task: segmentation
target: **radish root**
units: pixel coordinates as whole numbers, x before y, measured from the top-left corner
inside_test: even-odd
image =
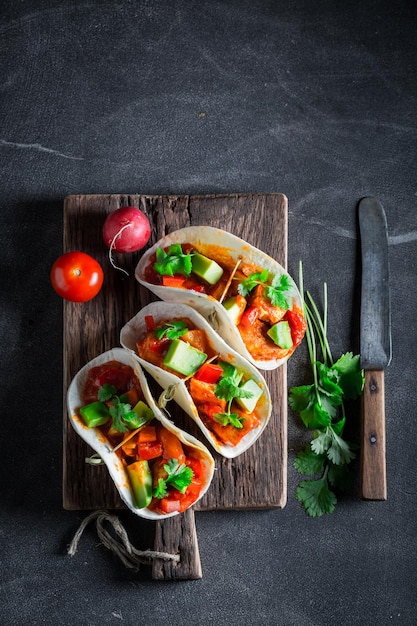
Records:
[[[112,252],[115,246],[115,242],[117,238],[121,235],[124,230],[132,225],[133,224],[129,223],[123,226],[115,235],[110,245],[109,250],[109,259],[110,263],[115,269],[120,271],[124,273],[129,277],[129,273],[124,269],[116,265],[113,259]]]

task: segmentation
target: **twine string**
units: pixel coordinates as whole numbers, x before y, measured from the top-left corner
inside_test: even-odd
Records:
[[[125,529],[117,517],[104,511],[95,511],[86,517],[81,523],[68,547],[67,553],[71,556],[75,555],[78,549],[78,545],[82,535],[87,526],[95,520],[97,533],[103,545],[117,556],[127,568],[138,570],[141,564],[148,564],[154,559],[161,559],[167,561],[179,562],[180,558],[179,554],[174,554],[147,549],[142,551],[135,548],[131,543]],[[105,527],[106,522],[110,523],[116,536],[110,532]]]

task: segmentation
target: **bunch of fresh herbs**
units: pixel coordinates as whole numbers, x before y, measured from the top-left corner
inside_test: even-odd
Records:
[[[351,483],[352,477],[349,466],[350,462],[356,457],[354,450],[357,446],[345,440],[343,434],[346,422],[345,400],[353,400],[362,394],[364,382],[363,371],[360,367],[360,357],[350,352],[343,354],[337,361],[333,360],[327,336],[327,283],[323,284],[323,314],[321,315],[314,300],[309,292],[304,293],[303,288],[302,266],[300,262],[300,290],[307,322],[306,339],[313,376],[312,384],[290,388],[289,403],[291,409],[298,413],[306,428],[314,432],[314,438],[306,448],[298,453],[294,463],[299,472],[310,477],[299,484],[296,491],[296,497],[310,517],[317,517],[333,512],[337,501],[334,490],[346,490]]]

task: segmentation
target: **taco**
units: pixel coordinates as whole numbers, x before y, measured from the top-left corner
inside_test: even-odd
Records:
[[[208,226],[194,226],[172,232],[160,240],[143,255],[136,268],[135,274],[138,281],[164,301],[183,303],[198,310],[227,343],[259,369],[267,370],[274,369],[286,362],[302,340],[306,329],[306,324],[301,297],[293,280],[283,267],[268,255],[226,231]]]
[[[163,389],[162,399],[174,399],[197,424],[207,439],[218,453],[228,458],[234,458],[249,448],[260,436],[267,424],[271,413],[271,398],[266,382],[258,370],[235,351],[215,332],[205,318],[191,307],[171,302],[154,302],[145,307],[123,327],[120,337],[121,345],[137,354],[141,364]]]
[[[95,452],[94,458],[105,463],[123,501],[130,510],[138,516],[153,520],[169,517],[182,512],[197,502],[207,490],[213,477],[214,461],[208,449],[195,438],[176,427],[157,407],[151,395],[145,376],[138,360],[128,351],[122,348],[115,348],[100,355],[85,365],[72,380],[67,393],[67,403],[69,418],[74,429]]]

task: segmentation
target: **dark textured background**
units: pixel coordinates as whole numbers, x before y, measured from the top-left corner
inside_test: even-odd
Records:
[[[157,0],[93,1],[19,0],[1,3],[1,215],[1,428],[1,625],[202,624],[304,626],[414,624],[416,612],[416,552],[415,295],[417,223],[416,201],[417,111],[416,11],[414,1],[336,0],[280,2],[253,0],[169,1]],[[289,198],[289,270],[296,276],[299,258],[304,261],[305,285],[318,299],[323,281],[329,283],[329,336],[334,355],[358,348],[358,278],[357,203],[363,195],[378,195],[386,209],[389,231],[394,356],[386,377],[388,502],[360,502],[357,482],[329,517],[308,519],[293,496],[300,477],[291,466],[296,452],[309,438],[294,415],[289,415],[288,505],[282,511],[197,513],[196,518],[203,572],[201,581],[169,583],[152,582],[146,567],[138,575],[127,570],[100,544],[92,528],[83,536],[77,556],[67,557],[64,552],[84,513],[62,510],[62,304],[49,285],[49,267],[62,250],[62,199],[73,193],[201,194],[215,192],[284,192]],[[123,512],[120,516],[137,548],[152,547],[153,527]],[[288,364],[289,386],[305,380],[309,374],[303,347]],[[356,406],[349,419],[352,437],[360,431]]]

